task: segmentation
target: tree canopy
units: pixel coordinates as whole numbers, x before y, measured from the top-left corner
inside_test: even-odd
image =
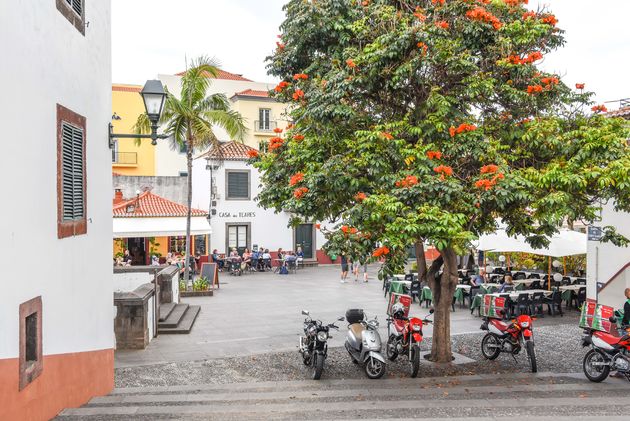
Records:
[[[264,188],[259,198],[263,205],[292,212],[299,219],[340,221],[335,230],[329,233],[329,249],[351,242],[353,253],[385,259],[385,274],[399,269],[406,259],[407,246],[429,242],[440,251],[440,257],[428,271],[435,302],[449,303],[457,281],[455,257],[474,237],[494,230],[501,219],[510,234],[524,234],[533,245],[540,247],[566,222],[596,220],[601,203],[614,199],[617,209],[630,210],[630,154],[624,121],[604,117],[605,106],[591,106],[592,95],[581,86],[567,87],[558,75],[546,73],[537,66],[548,53],[564,44],[563,31],[556,27],[557,19],[549,10],[529,11],[524,0],[292,0],[285,6],[286,16],[275,52],[269,59],[269,72],[282,80],[274,90],[278,99],[294,103],[291,114],[294,125],[270,141],[268,151],[251,160],[263,173]],[[436,336],[449,336],[448,315],[436,307]],[[444,361],[450,358],[450,344],[436,356],[436,345],[446,347],[444,340],[434,341],[434,358]],[[443,276],[433,276],[442,266]]]

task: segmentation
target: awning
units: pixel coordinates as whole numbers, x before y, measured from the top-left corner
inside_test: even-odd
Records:
[[[532,248],[525,240],[524,236],[509,237],[504,230],[497,230],[496,233],[480,236],[478,250],[497,252],[522,252],[546,256],[559,257],[583,254],[587,254],[587,235],[576,231],[566,230],[562,230],[551,238],[548,248],[536,249]]]
[[[133,217],[131,218],[113,218],[113,238],[155,237],[178,236],[182,236],[186,235],[186,217],[161,217],[143,218]],[[203,235],[211,233],[211,228],[206,217],[191,217],[191,235]]]

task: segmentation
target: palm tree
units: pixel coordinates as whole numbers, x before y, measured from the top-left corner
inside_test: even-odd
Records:
[[[190,236],[192,195],[192,167],[193,151],[208,148],[218,148],[219,142],[212,128],[216,126],[223,128],[233,140],[243,140],[246,130],[242,116],[237,112],[230,110],[228,99],[224,94],[217,94],[207,95],[207,91],[212,82],[212,78],[216,78],[219,73],[218,63],[214,60],[203,56],[192,61],[191,66],[184,74],[182,78],[181,98],[177,98],[166,89],[167,94],[161,119],[161,124],[164,129],[164,133],[170,136],[172,147],[180,148],[185,146],[187,157],[187,203],[188,209],[186,231],[185,266],[185,280],[189,279]],[[135,133],[150,133],[150,123],[146,114],[142,114],[134,126]]]

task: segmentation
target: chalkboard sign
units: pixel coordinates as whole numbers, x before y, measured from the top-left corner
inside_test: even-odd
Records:
[[[209,282],[211,288],[213,289],[215,284],[220,289],[218,273],[218,267],[217,263],[202,263],[201,270],[201,276],[207,278]]]

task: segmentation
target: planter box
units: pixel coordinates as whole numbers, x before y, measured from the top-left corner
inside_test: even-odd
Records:
[[[202,297],[213,296],[213,292],[212,290],[208,290],[206,291],[180,291],[180,297]]]

